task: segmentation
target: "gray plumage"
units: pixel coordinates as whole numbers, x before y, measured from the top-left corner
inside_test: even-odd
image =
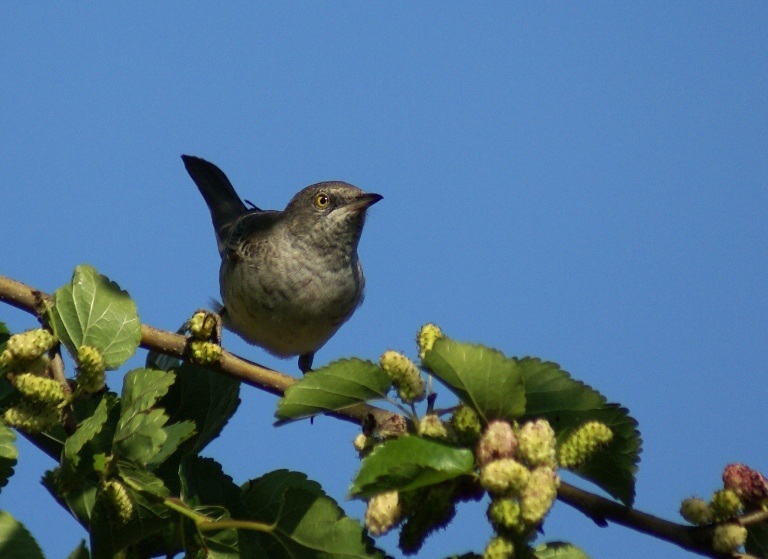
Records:
[[[304,373],[311,368],[314,353],[326,343],[362,302],[365,282],[357,251],[367,208],[383,198],[343,182],[322,182],[306,187],[295,195],[284,211],[267,211],[247,208],[225,175],[218,167],[200,158],[184,155],[183,162],[209,207],[221,257],[220,286],[224,307],[221,314],[225,325],[247,341],[281,357],[299,355],[299,367]]]

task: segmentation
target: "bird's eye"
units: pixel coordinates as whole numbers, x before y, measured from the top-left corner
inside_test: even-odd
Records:
[[[318,193],[315,198],[314,203],[317,208],[322,209],[326,208],[329,205],[330,199],[328,195],[324,193]]]

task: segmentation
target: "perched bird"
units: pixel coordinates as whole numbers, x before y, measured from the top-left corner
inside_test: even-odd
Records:
[[[314,184],[298,192],[283,211],[266,211],[255,207],[247,208],[224,173],[216,165],[197,157],[182,155],[184,165],[203,196],[210,211],[221,257],[220,288],[223,306],[220,312],[224,325],[248,342],[259,346],[280,357],[299,356],[298,364],[302,372],[310,371],[315,352],[327,342],[362,302],[365,282],[357,251],[367,209],[383,198],[379,194],[367,193],[348,183],[333,181]]]

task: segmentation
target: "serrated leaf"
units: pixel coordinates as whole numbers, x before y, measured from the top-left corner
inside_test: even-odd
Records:
[[[534,554],[537,559],[589,559],[588,555],[584,553],[581,549],[571,544],[564,542],[550,542],[537,546],[534,550]]]
[[[154,495],[147,495],[132,489],[129,485],[123,484],[133,506],[133,513],[128,521],[124,522],[117,518],[113,505],[102,491],[97,492],[89,527],[91,552],[94,559],[112,559],[116,553],[129,546],[145,543],[156,534],[168,528],[171,515],[168,509],[158,501]],[[145,556],[156,556],[159,552],[155,550]],[[154,548],[149,541],[150,549]]]
[[[533,358],[524,358],[519,361],[525,380],[528,403],[525,416],[521,420],[540,418],[547,418],[561,441],[572,430],[584,423],[593,420],[605,423],[614,432],[613,441],[593,454],[585,465],[573,472],[594,483],[628,506],[633,505],[635,477],[642,442],[634,419],[628,415],[628,411],[616,404],[608,403],[604,396],[589,386],[573,378],[556,364]]]
[[[240,500],[241,489],[232,480],[232,478],[224,473],[220,464],[214,460],[193,455],[187,455],[182,460],[179,472],[181,482],[181,494],[183,502],[193,508],[205,506],[214,506],[221,507],[227,510],[230,516],[243,516],[245,510]]]
[[[317,483],[308,480],[304,474],[280,470],[248,482],[243,488],[243,501],[249,510],[249,519],[271,525],[272,529],[270,533],[250,532],[241,535],[240,548],[243,557],[269,557],[273,559],[288,559],[298,557],[313,559],[334,557],[359,558],[383,558],[383,553],[375,548],[372,541],[358,522],[344,515],[338,504],[324,493]]]
[[[56,290],[53,297],[53,307],[51,313],[52,324],[58,337],[73,356],[77,355],[77,349],[82,345],[95,346],[103,355],[108,369],[116,369],[132,356],[139,344],[141,336],[141,327],[134,302],[130,298],[116,283],[101,275],[93,267],[86,265],[76,267],[70,283]]]
[[[194,436],[196,431],[196,427],[194,423],[190,421],[185,421],[168,425],[162,428],[165,433],[165,440],[161,445],[160,449],[152,458],[147,461],[147,465],[152,466],[157,466],[169,458],[180,446],[184,442]]]
[[[60,474],[64,483],[71,483],[77,477],[81,477],[94,470],[93,458],[95,454],[101,453],[105,454],[111,452],[112,439],[117,419],[117,398],[112,394],[106,394],[99,402],[92,415],[81,422],[74,433],[65,441]]]
[[[205,550],[205,559],[241,559],[248,556],[241,553],[240,548],[240,536],[237,530],[231,529],[226,529],[213,532],[202,532],[201,537]],[[250,555],[253,557],[259,557],[259,555]]]
[[[175,374],[171,371],[164,371],[149,369],[135,369],[126,374],[121,395],[122,419],[128,412],[139,413],[147,410],[154,406],[156,402],[168,392],[169,388],[175,381]]]
[[[408,435],[394,439],[388,440],[376,447],[363,461],[350,489],[350,494],[354,497],[366,498],[388,490],[407,491],[434,484],[471,473],[474,468],[474,456],[470,450],[455,447],[433,440]]]
[[[314,416],[323,413],[342,410],[361,403],[385,398],[392,384],[390,377],[376,364],[358,359],[343,359],[306,374],[302,379],[290,386],[278,403],[276,414],[280,424],[295,420]]]
[[[124,381],[121,399],[121,412],[114,438],[114,448],[117,453],[126,459],[146,464],[156,456],[167,439],[167,434],[164,428],[169,418],[162,409],[152,409],[158,399],[165,395],[175,379],[174,373],[170,372],[145,369],[136,369],[127,374]]]
[[[15,434],[12,429],[1,423],[0,424],[0,491],[8,482],[9,478],[13,475],[18,456],[18,451],[14,443],[16,438]]]
[[[213,372],[193,364],[185,364],[176,369],[176,380],[159,403],[166,411],[172,422],[191,421],[195,423],[197,431],[188,452],[199,452],[211,441],[218,436],[223,428],[239,406],[240,381],[231,377]]]
[[[90,559],[90,554],[86,545],[86,543],[83,539],[80,543],[70,554],[67,559]]]
[[[9,513],[4,511],[0,511],[0,559],[45,559],[41,549],[28,530]]]
[[[161,481],[135,464],[120,460],[118,464],[117,472],[130,501],[132,509],[130,516],[126,521],[119,519],[114,505],[103,491],[97,491],[89,525],[91,552],[94,559],[111,558],[119,551],[133,545],[142,547],[142,557],[153,557],[167,550],[166,545],[156,539],[155,535],[169,528],[172,515],[169,509],[163,504],[162,499],[167,493]]]
[[[267,473],[260,477],[245,483],[242,487],[242,501],[247,508],[250,517],[266,523],[274,523],[280,514],[282,503],[281,495],[290,488],[299,488],[303,491],[318,495],[326,495],[319,483],[308,479],[305,473],[281,469]]]
[[[117,470],[121,479],[125,484],[136,492],[148,494],[158,499],[163,499],[169,496],[169,492],[161,479],[139,465],[123,460],[118,460],[117,465]]]
[[[507,357],[499,351],[484,346],[457,342],[446,337],[436,341],[431,350],[427,352],[422,362],[437,378],[463,402],[473,408],[486,423],[497,418],[512,421],[524,414],[526,409],[526,394],[522,372],[516,360]]]
[[[78,485],[73,485],[63,488],[59,482],[58,477],[55,471],[47,471],[41,480],[41,483],[51,495],[64,509],[69,511],[76,520],[87,530],[89,529],[91,516],[94,506],[97,490],[96,482],[89,479],[82,480]]]
[[[457,485],[454,480],[422,488],[412,492],[403,494],[403,501],[417,504],[411,507],[405,506],[413,509],[407,517],[400,530],[398,545],[405,555],[412,555],[418,553],[429,535],[441,528],[445,528],[452,520],[456,513],[456,493]]]
[[[119,424],[114,441],[114,449],[117,454],[124,458],[146,464],[150,463],[159,452],[166,441],[167,435],[163,428],[169,419],[163,410],[153,409],[133,416]]]

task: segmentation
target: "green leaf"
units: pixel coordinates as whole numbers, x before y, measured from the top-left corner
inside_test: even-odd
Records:
[[[194,557],[200,557],[204,556],[207,559],[241,559],[248,556],[240,553],[240,537],[238,531],[233,529],[229,529],[212,532],[203,532],[201,535],[202,541],[205,548],[204,555],[200,555],[201,551]],[[250,555],[253,557],[259,557],[262,555]],[[189,553],[188,556],[193,556]]]
[[[122,409],[121,420],[129,413],[140,413],[153,407],[158,400],[166,394],[175,380],[175,376],[173,372],[148,369],[134,369],[125,375],[121,397],[121,405]]]
[[[161,541],[157,541],[156,535],[169,528],[172,515],[161,499],[165,494],[162,482],[140,467],[121,460],[118,464],[118,470],[133,507],[133,512],[128,522],[123,522],[117,516],[113,505],[102,491],[97,492],[89,528],[91,539],[91,552],[94,559],[111,558],[119,551],[133,545],[140,546],[146,551],[138,555],[144,557],[154,557],[167,550]]]
[[[745,546],[746,553],[755,557],[759,557],[763,558],[768,557],[768,524],[764,523],[752,524],[747,527],[747,540]]]
[[[163,410],[155,409],[134,416],[119,425],[114,441],[115,445],[114,449],[121,457],[146,464],[150,463],[160,451],[167,438],[164,427],[168,419]]]
[[[537,546],[534,550],[534,554],[537,559],[589,559],[588,555],[584,553],[581,549],[571,544],[564,542],[550,542]]]
[[[174,373],[147,369],[137,369],[128,373],[125,377],[121,399],[121,412],[114,438],[114,448],[122,457],[145,464],[150,462],[160,451],[169,435],[163,429],[169,418],[162,409],[152,409],[158,399],[165,395],[175,379]]]
[[[222,520],[235,517],[241,520],[245,516],[246,510],[241,501],[241,490],[213,459],[200,457],[195,455],[187,455],[182,458],[179,473],[182,499],[186,505],[216,520]],[[240,540],[242,531],[231,529],[224,529],[216,531],[206,531],[201,534],[207,552],[206,557],[221,559],[239,559],[248,555],[241,555]],[[194,541],[194,537],[187,540]],[[190,555],[190,548],[186,553]]]
[[[159,452],[146,462],[148,466],[157,466],[165,461],[187,440],[194,436],[196,431],[196,427],[194,423],[190,421],[185,421],[168,425],[163,428],[165,435],[165,439],[160,448]]]
[[[4,511],[0,511],[0,559],[44,559],[44,556],[39,546],[28,530],[9,513]]]
[[[361,467],[350,489],[351,496],[366,498],[388,490],[407,491],[437,483],[471,473],[474,468],[474,456],[470,450],[451,446],[437,441],[415,436],[405,436],[389,440],[376,447],[362,462]]]
[[[136,464],[123,460],[118,460],[117,465],[117,469],[120,479],[130,488],[139,493],[144,493],[159,500],[168,497],[170,493],[164,484],[162,480],[144,468]]]
[[[210,442],[218,436],[239,405],[240,381],[231,377],[213,372],[193,364],[184,364],[176,369],[176,381],[159,402],[173,422],[191,421],[196,425],[197,435],[187,444],[189,452],[199,452]]]
[[[14,444],[16,437],[12,429],[1,423],[0,424],[0,491],[8,482],[9,478],[13,475],[18,456],[18,451]]]
[[[635,493],[635,475],[642,443],[637,427],[637,423],[628,413],[626,409],[608,402],[604,396],[584,383],[575,380],[556,364],[533,358],[525,358],[518,360],[525,379],[528,405],[524,419],[547,418],[561,442],[571,431],[587,421],[601,421],[613,430],[613,440],[603,448],[595,452],[582,467],[573,471],[579,476],[591,481],[628,506],[632,505]]]
[[[414,491],[401,494],[404,508],[411,511],[408,515],[400,530],[398,545],[405,555],[412,555],[418,553],[429,535],[439,529],[444,528],[453,520],[456,512],[456,504],[459,499],[457,492],[459,488],[458,480],[451,480],[442,483],[421,488]]]
[[[102,397],[92,415],[81,422],[76,430],[65,442],[60,473],[61,479],[65,484],[73,483],[77,477],[81,478],[94,470],[94,456],[101,454],[111,454],[112,439],[117,421],[118,402],[115,394],[107,394]]]
[[[81,480],[79,484],[61,485],[60,478],[55,471],[47,471],[41,480],[41,484],[45,487],[54,499],[66,510],[87,530],[89,529],[92,511],[93,511],[97,492],[97,484],[94,480],[90,479]]]
[[[324,493],[317,483],[307,480],[304,474],[279,469],[243,485],[243,501],[249,510],[249,519],[273,526],[269,533],[249,532],[242,534],[240,545],[241,557],[269,557],[273,559],[288,559],[299,557],[310,559],[323,559],[332,557],[359,558],[383,558],[383,553],[375,548],[372,541],[358,522],[344,515],[338,504]]]
[[[214,460],[193,455],[188,455],[183,458],[179,472],[181,483],[181,494],[183,502],[193,508],[208,506],[222,507],[227,510],[230,516],[241,516],[246,512],[240,500],[241,490],[222,469],[221,465]]]
[[[73,356],[77,356],[77,350],[82,344],[96,347],[103,355],[108,369],[116,369],[132,356],[139,344],[141,336],[141,327],[134,302],[130,298],[118,285],[96,271],[92,266],[80,265],[75,270],[70,283],[56,290],[53,297],[53,308],[51,314],[52,324],[58,337]]]
[[[269,524],[275,523],[281,513],[283,501],[279,496],[292,487],[319,496],[326,495],[319,483],[308,479],[304,473],[281,469],[266,474],[256,479],[246,482],[242,487],[242,500],[249,512],[250,517]]]
[[[78,546],[70,554],[67,559],[90,559],[90,554],[86,545],[86,543],[83,539]]]
[[[436,341],[432,349],[426,353],[422,364],[428,369],[465,403],[473,408],[486,423],[495,419],[515,420],[526,412],[526,394],[522,372],[517,361],[506,357],[501,352],[484,346],[457,342],[446,337]]]
[[[338,411],[360,403],[385,398],[392,384],[391,379],[379,366],[371,362],[358,359],[343,359],[332,363],[320,369],[308,373],[296,383],[289,387],[279,402],[276,414],[279,424],[332,411]]]

